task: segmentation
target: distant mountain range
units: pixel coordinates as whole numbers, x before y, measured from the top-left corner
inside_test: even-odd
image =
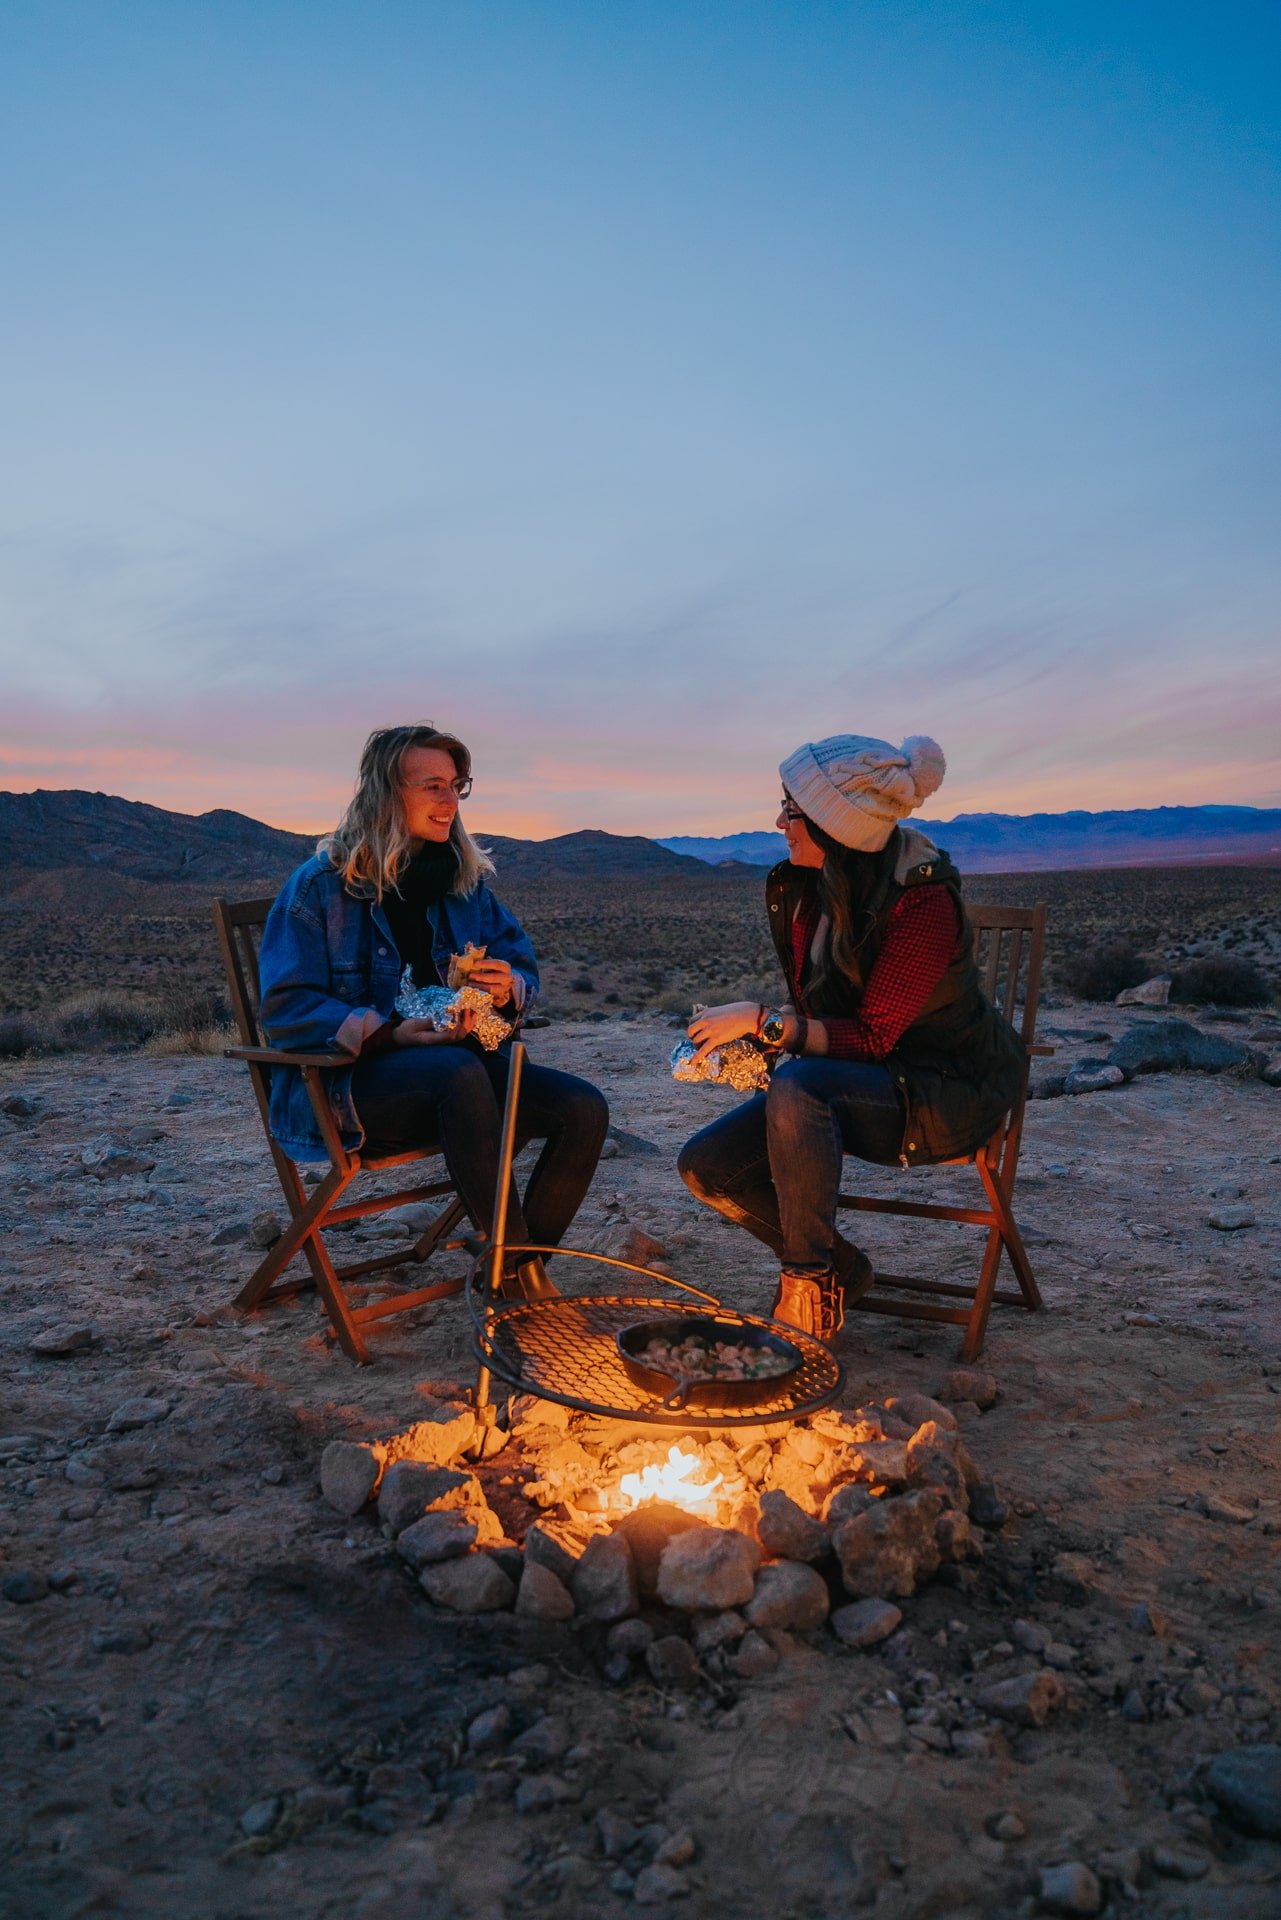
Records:
[[[76,791],[41,791],[23,794],[0,793],[0,904],[72,907],[84,911],[164,912],[219,893],[242,897],[271,892],[314,850],[316,836],[290,833],[224,808],[193,817],[106,794]],[[1205,806],[1091,814],[965,815],[944,823],[920,822],[969,873],[1210,862],[1281,862],[1281,811]],[[663,841],[585,830],[539,841],[479,834],[494,854],[504,881],[570,878],[695,880],[712,866],[767,866],[781,856],[784,842],[776,833],[749,833],[718,838],[674,837]]]
[[[291,833],[223,808],[196,817],[109,795],[72,790],[0,795],[0,903],[67,905],[95,911],[162,910],[178,890],[193,890],[204,898],[223,893],[242,896],[275,891],[287,875],[314,852],[317,836]],[[586,830],[538,842],[481,834],[506,877],[535,879],[574,875],[614,878],[704,874],[705,864],[643,838]]]
[[[1209,805],[1101,812],[1073,811],[1022,816],[991,813],[962,814],[948,821],[911,821],[947,850],[961,869],[969,873],[1232,862],[1281,863],[1281,810]],[[749,832],[718,837],[670,836],[657,842],[667,849],[714,864],[730,862],[769,866],[783,856],[785,842],[777,832]]]

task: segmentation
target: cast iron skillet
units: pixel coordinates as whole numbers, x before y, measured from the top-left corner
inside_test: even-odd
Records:
[[[772,1397],[804,1363],[800,1349],[780,1335],[755,1326],[703,1316],[685,1315],[676,1318],[634,1324],[618,1331],[615,1342],[625,1370],[634,1383],[664,1396],[663,1405],[678,1408],[688,1401],[719,1407],[750,1405]],[[738,1380],[693,1376],[660,1367],[640,1357],[651,1340],[662,1339],[677,1344],[691,1337],[725,1341],[744,1346],[767,1349],[788,1359],[788,1368],[758,1379]]]

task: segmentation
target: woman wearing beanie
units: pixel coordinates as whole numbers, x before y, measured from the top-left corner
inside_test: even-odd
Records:
[[[695,1195],[768,1245],[782,1265],[772,1311],[781,1320],[829,1341],[874,1276],[868,1258],[837,1231],[836,1216],[843,1155],[903,1166],[958,1157],[984,1142],[1018,1095],[1027,1063],[1022,1041],[981,992],[958,874],[947,854],[902,820],[940,786],[945,770],[944,754],[928,737],[911,737],[899,748],[869,737],[841,735],[800,747],[782,763],[781,827],[789,858],[771,871],[766,885],[770,928],[788,987],[790,1005],[775,1010],[746,1001],[708,1009],[691,1021],[689,1033],[703,1054],[735,1038],[754,1034],[778,1060],[768,1088],[696,1134],[681,1151],[678,1170]]]

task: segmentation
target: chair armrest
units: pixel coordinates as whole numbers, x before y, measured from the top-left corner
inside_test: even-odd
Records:
[[[1056,1045],[1037,1043],[1029,1047],[1029,1054],[1034,1057],[1051,1057],[1057,1050]]]
[[[356,1056],[339,1049],[327,1051],[291,1051],[269,1048],[237,1047],[224,1049],[224,1057],[249,1063],[259,1063],[271,1066],[313,1067],[320,1068],[353,1063]]]

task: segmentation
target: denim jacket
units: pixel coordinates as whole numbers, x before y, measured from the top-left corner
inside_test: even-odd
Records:
[[[351,1095],[352,1067],[363,1043],[392,1014],[403,968],[382,907],[351,892],[324,853],[309,859],[285,884],[268,914],[260,950],[261,1022],[268,1045],[288,1050],[333,1049],[337,1065],[323,1074],[344,1147],[357,1150],[365,1137]],[[426,911],[433,933],[433,957],[443,980],[450,957],[472,942],[513,967],[515,999],[524,1013],[530,1012],[540,979],[531,943],[516,918],[500,904],[482,881],[470,897],[451,893]],[[290,1156],[302,1159],[327,1157],[300,1069],[285,1066],[271,1072],[270,1118],[273,1135]]]

